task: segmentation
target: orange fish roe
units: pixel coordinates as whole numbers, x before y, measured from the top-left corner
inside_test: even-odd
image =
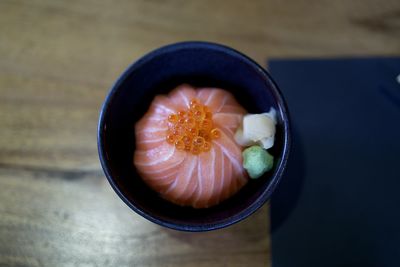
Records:
[[[220,130],[214,127],[212,119],[212,114],[207,106],[200,103],[197,99],[191,100],[189,108],[186,110],[182,110],[174,114],[170,114],[167,119],[169,124],[166,139],[167,142],[173,145],[179,150],[184,150],[190,152],[195,155],[211,150],[211,140],[216,139],[220,137]]]

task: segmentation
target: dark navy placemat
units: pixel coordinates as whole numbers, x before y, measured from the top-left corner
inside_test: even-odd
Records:
[[[293,126],[294,142],[288,170],[271,201],[272,267],[315,266],[400,266],[400,77],[400,58],[364,58],[359,59],[301,60],[272,60],[268,62],[270,72],[280,87],[288,103]]]

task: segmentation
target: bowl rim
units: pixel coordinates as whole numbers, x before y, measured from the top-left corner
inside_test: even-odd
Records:
[[[242,53],[228,46],[212,42],[198,41],[184,41],[165,45],[150,52],[141,57],[129,65],[117,79],[107,94],[100,110],[97,131],[97,145],[100,162],[107,179],[113,189],[126,205],[138,214],[152,222],[175,230],[194,232],[198,232],[214,230],[226,227],[241,221],[248,217],[265,204],[270,198],[275,189],[279,183],[285,170],[290,152],[292,139],[291,134],[289,109],[278,86],[269,73],[255,61]],[[118,89],[125,81],[129,76],[147,62],[160,55],[184,49],[204,49],[222,52],[239,59],[251,67],[262,75],[264,80],[268,81],[272,85],[270,89],[280,110],[282,117],[284,134],[281,159],[276,168],[275,174],[271,177],[268,185],[258,198],[253,201],[250,205],[240,212],[217,222],[205,224],[201,223],[195,224],[180,224],[168,221],[148,213],[130,202],[128,198],[122,193],[112,175],[110,166],[108,163],[108,157],[103,140],[105,136],[105,118],[109,107]]]

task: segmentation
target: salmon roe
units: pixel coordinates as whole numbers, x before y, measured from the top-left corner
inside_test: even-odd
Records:
[[[200,103],[197,99],[191,100],[189,108],[186,110],[181,110],[174,114],[170,114],[167,119],[169,127],[167,132],[166,141],[176,147],[176,149],[190,152],[195,155],[211,150],[211,143],[212,139],[218,139],[220,136],[220,130],[214,127],[212,119],[212,114],[207,106]]]

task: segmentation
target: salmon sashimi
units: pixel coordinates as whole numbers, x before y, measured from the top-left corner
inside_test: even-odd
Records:
[[[206,208],[217,204],[233,195],[243,187],[248,181],[248,175],[243,167],[242,152],[242,147],[235,142],[234,135],[241,122],[246,111],[237,102],[231,93],[217,88],[195,88],[184,83],[176,88],[167,95],[156,96],[147,112],[135,125],[136,145],[133,162],[136,168],[146,184],[161,195],[165,199],[181,206],[191,206],[195,208]]]

